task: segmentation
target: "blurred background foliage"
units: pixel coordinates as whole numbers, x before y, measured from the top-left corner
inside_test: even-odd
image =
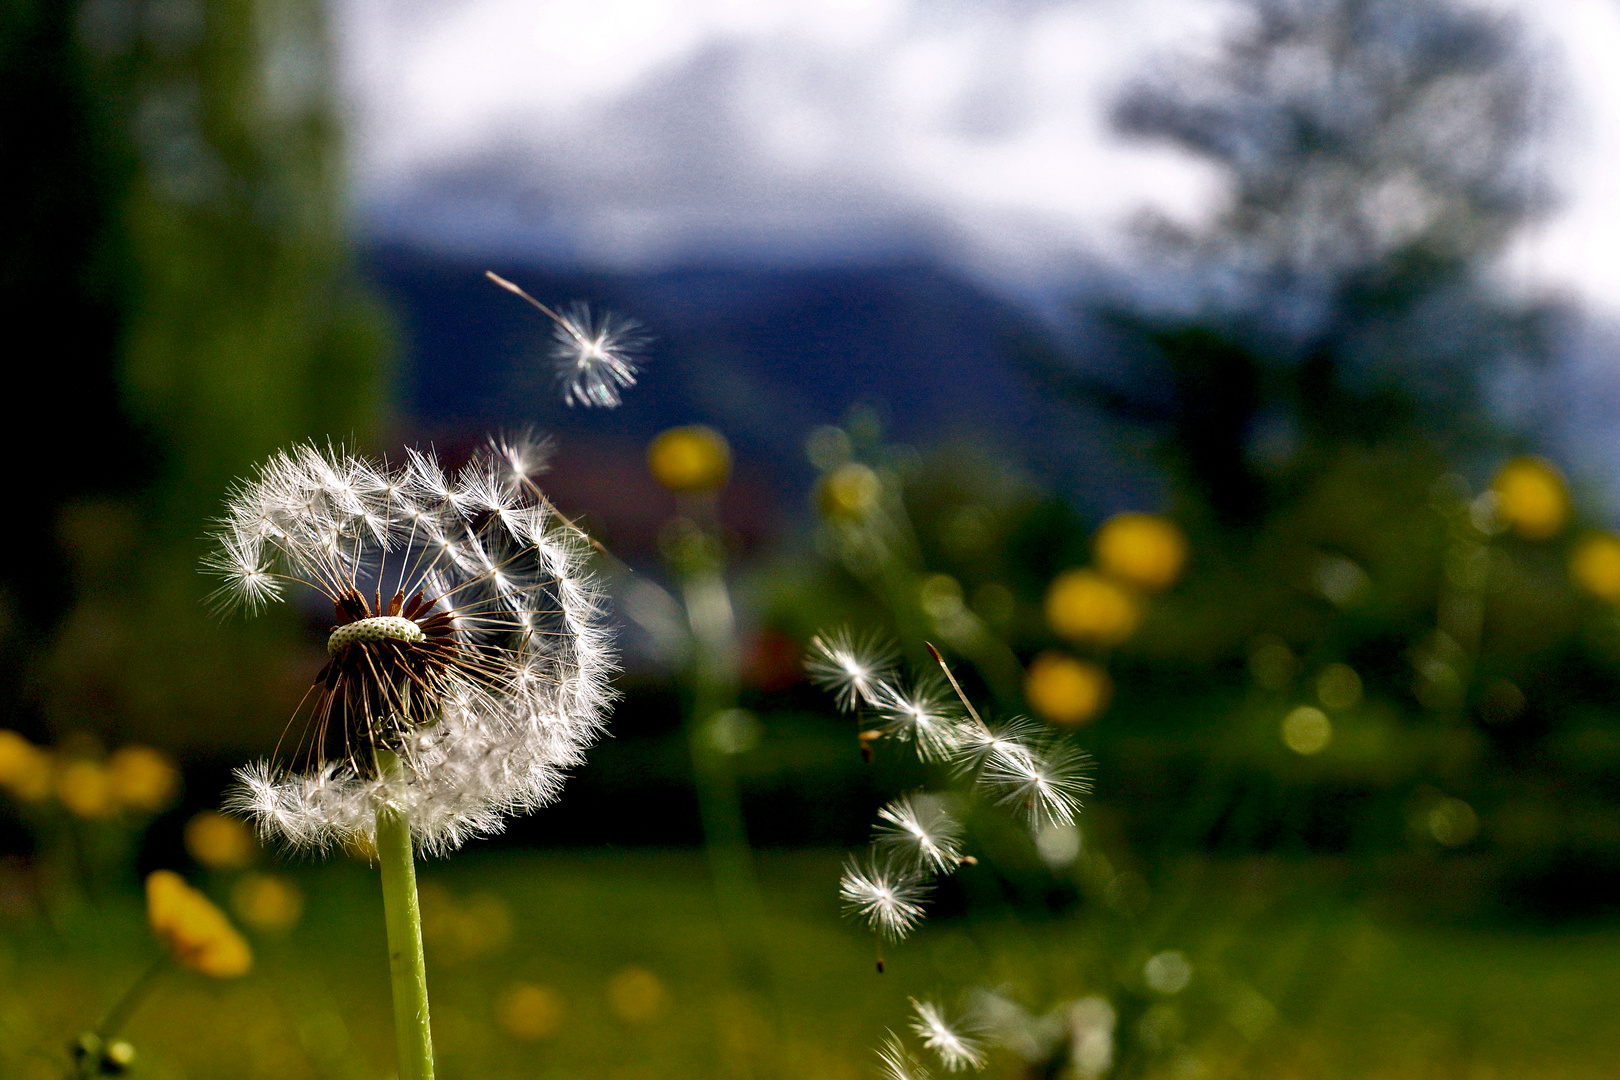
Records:
[[[1169,277],[1199,284],[1170,304],[1124,289],[1085,297],[1060,324],[1029,320],[1005,338],[1006,356],[1041,393],[1115,434],[1120,460],[1155,477],[1162,495],[1101,515],[1042,487],[990,438],[899,444],[876,405],[802,432],[812,483],[792,467],[759,473],[713,428],[685,425],[600,454],[598,469],[558,479],[619,559],[605,560],[630,648],[614,730],[555,807],[426,877],[424,909],[447,1075],[530,1075],[593,1068],[612,1051],[670,1072],[850,1076],[913,991],[992,987],[1006,1037],[996,1069],[1029,1075],[1422,1075],[1600,1061],[1603,986],[1620,883],[1620,543],[1597,507],[1498,406],[1552,359],[1566,310],[1512,298],[1494,269],[1505,242],[1551,204],[1528,147],[1550,99],[1506,19],[1447,3],[1251,0],[1254,19],[1217,59],[1150,70],[1117,101],[1118,130],[1204,156],[1230,179],[1230,209],[1201,234],[1151,219],[1141,233]],[[24,357],[35,384],[12,408],[20,512],[0,572],[0,663],[8,707],[0,734],[0,982],[43,994],[29,1010],[1,991],[0,1065],[51,1075],[51,1053],[133,979],[147,944],[131,912],[138,871],[181,866],[253,935],[262,968],[237,990],[172,989],[143,1027],[156,1075],[233,1075],[233,1053],[264,1075],[373,1076],[387,1065],[380,935],[356,866],[288,869],[215,808],[228,765],[269,749],[313,669],[324,612],[217,621],[196,568],[206,522],[229,483],[272,449],[302,437],[386,448],[429,432],[466,446],[482,435],[396,415],[391,320],[354,268],[322,7],[314,0],[17,1],[0,14],[4,189],[15,212],[0,291],[11,325],[45,330]],[[862,843],[880,801],[928,777],[879,739],[864,765],[851,726],[804,684],[798,659],[812,634],[841,625],[888,634],[913,665],[938,645],[987,714],[1037,716],[1092,755],[1097,790],[1078,828],[978,837],[990,859],[941,891],[930,926],[875,988],[858,933],[834,925],[834,848]],[[237,1019],[189,1047],[171,1033],[183,1003]],[[763,488],[786,510],[761,519],[735,493]]]
[[[0,25],[0,76],[6,88],[3,127],[12,165],[2,182],[20,228],[7,240],[1,302],[11,323],[41,334],[27,364],[35,387],[12,415],[16,438],[41,460],[18,470],[25,505],[3,573],[6,682],[25,729],[156,740],[174,748],[253,745],[281,725],[293,628],[276,620],[221,623],[200,604],[196,567],[206,523],[226,485],[271,449],[296,438],[370,439],[387,416],[386,317],[351,272],[322,8],[316,3],[42,2],[8,4]]]

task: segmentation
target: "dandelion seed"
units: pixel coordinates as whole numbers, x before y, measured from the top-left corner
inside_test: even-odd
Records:
[[[918,1058],[909,1051],[894,1033],[889,1031],[883,1045],[877,1052],[884,1077],[888,1080],[931,1080],[931,1074]]]
[[[1038,744],[1045,736],[1043,725],[1024,717],[1018,717],[993,726],[975,717],[959,723],[953,728],[954,762],[958,772],[966,774],[981,770],[991,761],[999,757],[1011,761],[1027,755],[1030,747]]]
[[[550,351],[556,381],[566,404],[612,408],[621,403],[620,391],[634,385],[639,371],[636,355],[648,342],[637,321],[605,313],[594,315],[587,304],[575,302],[562,314],[535,299],[514,284],[489,271],[485,273],[489,279],[528,302],[553,321],[553,341]]]
[[[323,594],[333,605],[336,620],[327,643],[328,659],[293,719],[286,753],[243,770],[231,806],[252,818],[263,832],[298,846],[325,847],[371,841],[379,805],[399,810],[423,850],[451,850],[469,837],[499,831],[505,815],[549,803],[600,728],[613,656],[598,593],[584,569],[585,545],[527,482],[535,463],[536,443],[495,440],[453,478],[448,478],[432,455],[410,452],[401,467],[307,444],[278,454],[230,494],[206,569],[224,578],[215,602],[251,610],[300,592]],[[379,753],[397,755],[404,775],[393,782],[380,775]]]
[[[878,705],[886,695],[885,681],[891,676],[894,662],[892,649],[878,637],[870,636],[858,640],[845,628],[830,633],[813,637],[805,665],[811,681],[834,694],[839,707],[847,711],[859,704]]]
[[[1081,797],[1092,790],[1085,774],[1086,757],[1066,744],[1049,742],[1044,745],[1011,744],[1000,746],[990,754],[980,771],[979,782],[998,794],[998,801],[1021,811],[1032,826],[1071,825],[1079,813]]]
[[[921,876],[889,859],[881,859],[874,851],[864,860],[853,858],[846,862],[840,884],[840,896],[849,912],[865,918],[870,926],[883,937],[893,941],[901,940],[924,916],[922,904],[929,888]]]
[[[877,708],[884,721],[880,730],[900,740],[913,742],[922,761],[941,761],[950,756],[956,745],[955,732],[961,716],[954,706],[954,698],[937,677],[921,681],[908,691],[884,684],[877,687]]]
[[[555,375],[565,403],[612,408],[620,403],[620,391],[635,384],[639,369],[634,355],[647,341],[636,321],[605,313],[594,316],[588,305],[576,302],[555,322],[551,354],[555,368]]]
[[[969,1029],[965,1019],[950,1020],[940,1005],[911,998],[911,1003],[918,1017],[912,1022],[912,1030],[924,1041],[924,1046],[935,1051],[947,1071],[956,1072],[965,1068],[982,1069],[986,1061],[985,1049],[977,1031]]]
[[[904,796],[882,808],[878,815],[882,823],[877,828],[874,843],[908,861],[918,870],[943,873],[953,871],[961,862],[961,825],[950,815],[945,798],[929,795]]]

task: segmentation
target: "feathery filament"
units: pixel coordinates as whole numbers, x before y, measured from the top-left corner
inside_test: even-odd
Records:
[[[315,592],[331,601],[335,621],[327,642],[328,658],[289,727],[301,728],[286,759],[242,769],[233,806],[294,846],[325,846],[371,835],[380,800],[402,808],[421,847],[438,852],[500,829],[505,815],[548,803],[600,731],[613,655],[597,592],[586,570],[583,537],[554,512],[529,479],[544,448],[531,439],[492,440],[452,479],[432,455],[409,451],[400,466],[306,443],[277,454],[230,494],[206,569],[224,578],[215,602],[254,611],[293,592]],[[376,757],[384,748],[401,758],[405,781],[384,787]]]

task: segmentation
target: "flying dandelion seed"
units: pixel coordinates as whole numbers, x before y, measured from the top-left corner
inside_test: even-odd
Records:
[[[849,912],[865,918],[872,929],[891,941],[899,941],[922,919],[924,912],[922,905],[928,890],[927,884],[920,875],[890,859],[885,859],[872,851],[865,860],[852,858],[846,862],[840,882],[840,896]]]
[[[986,759],[980,771],[979,782],[997,794],[999,802],[1019,810],[1033,827],[1072,824],[1080,811],[1082,797],[1092,790],[1084,772],[1087,761],[1084,755],[1065,744],[1048,742],[1043,745],[1005,744],[998,746]]]
[[[490,271],[485,274],[493,282],[527,301],[553,321],[553,340],[549,353],[556,381],[565,404],[612,409],[621,403],[621,391],[635,384],[639,369],[637,355],[649,341],[637,321],[607,313],[593,313],[587,303],[574,302],[562,314],[537,300],[516,285]]]
[[[886,681],[892,676],[894,661],[892,649],[875,635],[857,639],[846,628],[812,638],[810,653],[804,664],[812,682],[834,694],[839,708],[848,711],[859,704],[881,705],[887,694]]]
[[[965,1019],[950,1020],[940,1005],[911,998],[911,1002],[917,1017],[912,1023],[912,1029],[923,1042],[925,1047],[934,1051],[947,1071],[954,1072],[967,1068],[982,1069],[986,1061],[984,1046],[976,1030],[970,1030]]]
[[[432,455],[409,451],[402,466],[305,444],[278,454],[232,491],[205,568],[225,579],[215,598],[223,606],[254,610],[301,592],[321,593],[332,603],[336,618],[327,643],[328,658],[288,728],[299,733],[282,757],[243,769],[232,806],[254,819],[262,832],[298,846],[323,848],[373,837],[378,808],[386,804],[403,814],[420,849],[443,852],[473,836],[499,832],[505,815],[538,807],[556,798],[563,776],[600,732],[613,656],[599,596],[585,567],[586,542],[539,494],[530,477],[543,461],[543,446],[530,440],[494,440],[451,478]],[[379,754],[397,755],[404,775],[391,781],[381,773]]]
[[[881,809],[874,842],[879,847],[892,852],[922,871],[949,873],[961,863],[961,825],[950,815],[945,798],[929,795],[913,795],[897,799]]]
[[[966,774],[981,770],[997,758],[1014,761],[1029,754],[1029,747],[1038,743],[1045,735],[1044,725],[1025,717],[1019,717],[994,725],[974,717],[955,725],[952,732],[954,749],[953,762],[959,773]]]
[[[956,748],[955,732],[961,716],[954,706],[954,698],[938,678],[920,681],[908,691],[885,683],[876,687],[877,709],[883,721],[879,729],[897,739],[913,743],[919,757],[926,762],[946,760]]]
[[[904,1045],[892,1031],[887,1034],[884,1045],[877,1051],[882,1073],[886,1080],[931,1080],[931,1073]]]

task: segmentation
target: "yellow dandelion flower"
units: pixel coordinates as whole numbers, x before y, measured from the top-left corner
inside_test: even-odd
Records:
[[[1620,536],[1610,533],[1591,533],[1581,538],[1572,551],[1569,566],[1570,575],[1575,584],[1597,598],[1620,604]]]
[[[126,746],[113,753],[108,762],[109,777],[113,797],[122,807],[153,814],[167,807],[179,792],[180,778],[178,770],[168,757],[159,751],[146,746]]]
[[[1025,675],[1024,689],[1026,698],[1035,711],[1055,725],[1071,727],[1093,719],[1107,704],[1112,688],[1108,672],[1099,665],[1081,660],[1053,651],[1041,653],[1032,661]]]
[[[146,878],[148,919],[153,932],[180,964],[214,978],[232,978],[244,975],[251,969],[253,960],[250,947],[221,911],[203,894],[190,886],[176,873],[159,869]]]
[[[1046,612],[1049,624],[1058,635],[1068,640],[1106,645],[1116,645],[1128,639],[1136,631],[1141,619],[1140,603],[1124,586],[1091,570],[1078,569],[1063,572],[1051,583],[1046,600]]]
[[[719,432],[702,425],[689,425],[666,430],[653,440],[647,451],[648,468],[660,485],[671,491],[681,493],[697,493],[713,491],[723,486],[729,477],[731,465],[731,453],[726,440]]]
[[[75,816],[85,819],[94,819],[108,816],[117,812],[110,771],[103,763],[86,759],[73,759],[64,764],[55,774],[55,794],[64,807]]]
[[[210,810],[198,812],[188,821],[184,831],[184,841],[187,851],[198,864],[213,870],[239,870],[251,864],[257,855],[259,846],[250,829],[238,819]]]
[[[1123,513],[1111,517],[1098,531],[1094,539],[1094,549],[1098,565],[1105,573],[1148,591],[1159,591],[1172,585],[1180,575],[1186,560],[1188,547],[1186,537],[1177,525],[1162,516],[1140,513]]]
[[[242,876],[231,889],[231,908],[243,923],[254,930],[266,933],[280,933],[293,929],[303,913],[304,899],[302,891],[284,876],[260,873],[251,873]]]
[[[18,733],[8,730],[0,730],[0,785],[24,801],[37,802],[47,797],[53,789],[53,761],[50,752],[33,744]]]
[[[1547,540],[1559,534],[1566,525],[1570,511],[1569,496],[1563,477],[1552,463],[1537,457],[1518,457],[1507,462],[1497,474],[1492,484],[1503,519],[1520,535],[1530,540]]]

